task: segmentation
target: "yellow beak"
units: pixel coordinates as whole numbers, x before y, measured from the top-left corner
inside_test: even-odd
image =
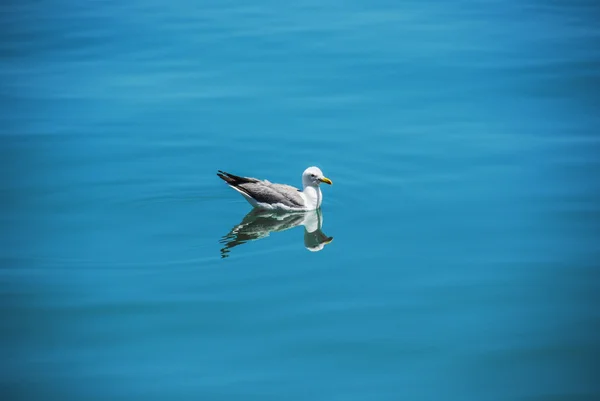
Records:
[[[331,185],[332,185],[332,181],[329,178],[323,177],[319,179],[321,182]]]

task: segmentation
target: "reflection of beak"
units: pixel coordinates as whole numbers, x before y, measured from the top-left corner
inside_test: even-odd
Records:
[[[318,180],[320,181],[327,184],[332,185],[332,181],[329,178],[323,177]]]

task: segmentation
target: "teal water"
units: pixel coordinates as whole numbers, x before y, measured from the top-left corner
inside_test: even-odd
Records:
[[[2,400],[598,400],[600,253],[600,113],[600,26],[596,23],[600,8],[595,1],[408,1],[404,2],[276,1],[55,1],[7,3],[2,6],[1,80],[2,237],[0,279]],[[310,165],[318,165],[335,184],[325,189],[316,233],[295,216],[247,216],[251,207],[214,175],[218,169],[300,186],[300,173]]]

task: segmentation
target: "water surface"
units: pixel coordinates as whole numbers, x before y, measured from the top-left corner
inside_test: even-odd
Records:
[[[590,1],[417,2],[261,1],[249,5],[238,1],[134,1],[10,3],[3,6],[1,148],[3,174],[0,291],[2,310],[2,391],[4,400],[399,400],[593,400],[600,396],[597,377],[599,261],[599,113],[600,53],[597,3]],[[335,184],[324,189],[324,203],[317,222],[326,238],[336,238],[314,253],[308,250],[325,238],[316,235],[292,215],[275,221],[248,215],[249,205],[215,176],[217,169],[300,186],[300,173],[310,165],[318,165]],[[250,218],[251,227],[239,236],[230,232]]]

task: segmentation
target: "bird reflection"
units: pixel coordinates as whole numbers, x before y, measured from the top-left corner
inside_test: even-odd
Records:
[[[219,242],[225,246],[221,249],[221,258],[227,258],[231,249],[247,242],[261,239],[269,236],[271,232],[275,232],[284,231],[300,225],[304,226],[304,245],[309,251],[316,252],[321,250],[334,239],[329,237],[322,232],[323,217],[321,209],[304,212],[287,213],[254,209],[245,216],[241,222],[237,225],[227,234]]]

